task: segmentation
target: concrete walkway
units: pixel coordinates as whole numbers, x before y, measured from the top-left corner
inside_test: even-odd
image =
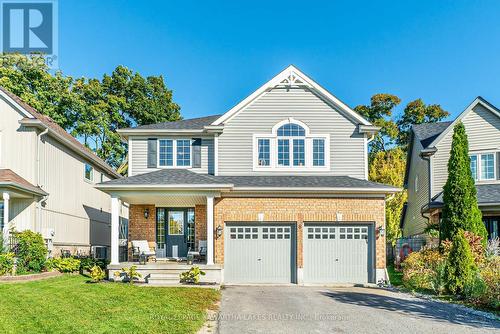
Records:
[[[287,286],[279,287],[231,286],[222,290],[222,299],[219,317],[218,331],[222,334],[245,333],[412,333],[436,334],[441,333],[500,333],[500,321],[491,320],[472,315],[447,304],[419,299],[407,294],[387,291],[380,289],[358,288],[335,288]]]

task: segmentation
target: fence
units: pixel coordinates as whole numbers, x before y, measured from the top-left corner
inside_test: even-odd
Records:
[[[414,237],[412,238],[401,238],[396,241],[396,245],[392,247],[392,244],[387,244],[386,253],[387,263],[393,263],[398,267],[400,263],[410,252],[418,251],[428,243],[427,239],[423,237]]]

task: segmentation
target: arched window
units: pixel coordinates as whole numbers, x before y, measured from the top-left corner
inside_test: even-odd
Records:
[[[255,158],[254,169],[258,170],[263,169],[288,170],[289,169],[328,169],[328,154],[326,154],[328,145],[328,135],[323,135],[311,134],[306,124],[290,118],[276,124],[273,128],[271,134],[255,135],[254,154]]]

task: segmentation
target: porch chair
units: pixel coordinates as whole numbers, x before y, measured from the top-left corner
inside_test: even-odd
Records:
[[[151,248],[147,240],[134,240],[131,242],[132,246],[132,254],[133,262],[136,258],[138,262],[143,253],[146,257],[148,262],[151,258],[152,259],[156,262],[156,251],[154,246],[152,247]]]
[[[193,255],[194,259],[200,262],[201,262],[202,259],[206,259],[207,249],[207,241],[205,240],[199,240],[198,243],[198,250],[189,250],[188,253],[189,254]]]

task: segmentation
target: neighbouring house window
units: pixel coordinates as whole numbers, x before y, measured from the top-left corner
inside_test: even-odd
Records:
[[[279,139],[278,142],[278,166],[289,166],[290,163],[289,158],[290,160],[289,153],[289,140],[287,139]]]
[[[167,139],[160,139],[159,142],[159,166],[173,166],[173,140]]]
[[[259,139],[258,142],[258,165],[261,166],[269,166],[270,164],[270,140],[268,139]]]
[[[329,165],[329,156],[327,152],[329,149],[329,135],[309,134],[309,128],[303,123],[290,118],[286,120],[278,123],[272,128],[271,134],[254,134],[254,169],[265,167],[270,170],[316,169],[323,169]]]
[[[303,139],[293,139],[293,165],[296,166],[304,166],[305,164],[305,140]]]
[[[495,161],[494,154],[482,154],[481,157],[481,179],[484,180],[489,180],[494,179],[495,175],[495,166],[494,168]]]
[[[93,175],[94,171],[93,167],[89,164],[85,163],[85,179],[89,181],[93,181]]]
[[[482,218],[485,225],[486,229],[488,233],[488,238],[489,240],[497,238],[500,236],[500,216],[487,216]]]
[[[191,142],[190,140],[182,139],[183,140],[178,140],[176,141],[177,147],[177,166],[190,166],[191,162],[190,163]]]
[[[0,202],[0,231],[3,231],[4,223],[4,203],[2,202]]]
[[[324,139],[313,139],[313,166],[323,166],[325,165],[325,161],[324,156],[325,158],[324,145]]]
[[[479,153],[470,155],[471,167],[471,171],[473,178],[477,181],[481,181],[492,180],[496,179],[496,168],[497,164],[496,153]]]
[[[474,155],[470,157],[470,166],[473,179],[476,180],[478,179],[477,166],[478,165],[477,156]]]

